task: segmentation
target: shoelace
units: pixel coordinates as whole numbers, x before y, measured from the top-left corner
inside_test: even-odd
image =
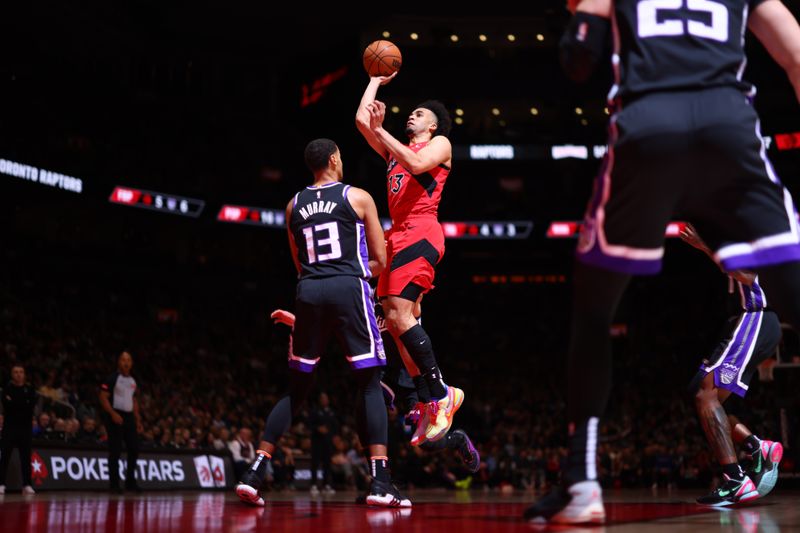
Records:
[[[432,417],[436,417],[440,409],[439,402],[437,401],[432,401],[427,404],[426,405],[426,409],[427,407],[429,413]]]

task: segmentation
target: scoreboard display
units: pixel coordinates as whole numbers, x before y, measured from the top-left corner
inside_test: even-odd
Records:
[[[244,224],[280,228],[285,226],[285,212],[280,210],[263,208],[232,205],[223,205],[217,215],[217,220],[223,222]]]
[[[526,239],[530,235],[533,228],[533,221],[464,221],[462,222],[442,222],[445,237],[451,239]]]
[[[176,195],[122,186],[116,186],[109,197],[109,202],[135,207],[196,218],[201,214],[205,205],[204,201],[197,199]]]
[[[580,233],[582,226],[582,222],[574,221],[559,221],[552,222],[548,228],[546,235],[549,238],[577,238]],[[665,237],[670,238],[678,237],[688,223],[680,221],[673,221],[668,224],[665,231]]]
[[[530,221],[467,221],[463,222],[441,222],[446,239],[525,239],[530,235],[534,223]],[[223,222],[279,228],[285,227],[285,212],[280,210],[234,205],[223,205],[217,215],[217,220]],[[384,230],[388,230],[391,226],[391,219],[381,218],[380,222]]]

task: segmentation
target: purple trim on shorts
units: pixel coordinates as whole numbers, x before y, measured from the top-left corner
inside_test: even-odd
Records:
[[[359,235],[359,258],[363,269],[366,273],[366,278],[368,279],[372,277],[371,269],[369,267],[369,254],[367,245],[365,225],[361,222],[357,222],[357,232]]]
[[[576,259],[586,264],[597,267],[625,274],[638,275],[652,275],[656,274],[660,271],[662,262],[661,259],[648,260],[638,259],[632,259],[605,255],[596,242],[589,251],[585,252],[576,251]]]
[[[360,369],[386,365],[386,358],[382,338],[378,326],[369,284],[365,280],[361,280],[362,293],[367,306],[367,312],[366,317],[374,342],[375,352],[371,357],[356,361],[350,361],[351,369]]]
[[[753,252],[727,258],[721,261],[723,268],[727,271],[745,269],[749,269],[796,261],[800,261],[800,244],[793,243],[760,250]]]
[[[315,369],[316,365],[308,364],[300,361],[289,359],[288,364],[289,368],[298,371],[306,373],[312,373]]]
[[[741,397],[746,396],[747,390],[738,385],[739,378],[743,376],[745,360],[757,340],[760,328],[754,327],[762,322],[763,312],[757,311],[744,313],[735,336],[728,343],[722,357],[722,361],[717,360],[711,365],[701,365],[701,370],[708,372],[709,366],[719,365],[713,370],[715,385],[719,388],[728,390]]]

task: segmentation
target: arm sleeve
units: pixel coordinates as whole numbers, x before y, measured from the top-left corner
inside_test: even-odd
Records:
[[[607,18],[578,11],[572,18],[559,44],[560,61],[563,69],[570,79],[577,82],[586,81],[593,73],[600,58],[604,53],[608,44],[608,38],[610,27],[610,22]]]

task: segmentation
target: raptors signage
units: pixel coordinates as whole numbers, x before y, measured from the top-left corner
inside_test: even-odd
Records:
[[[190,489],[231,487],[234,481],[231,461],[229,457],[207,455],[143,453],[137,461],[136,475],[138,484],[144,489],[162,489],[179,488]],[[107,452],[102,450],[75,450],[59,448],[42,448],[33,450],[31,458],[31,472],[34,489],[91,489],[108,487],[109,471]],[[12,457],[12,462],[7,483],[9,489],[20,488],[18,460],[16,452]],[[120,479],[125,480],[125,459],[120,461]]]

